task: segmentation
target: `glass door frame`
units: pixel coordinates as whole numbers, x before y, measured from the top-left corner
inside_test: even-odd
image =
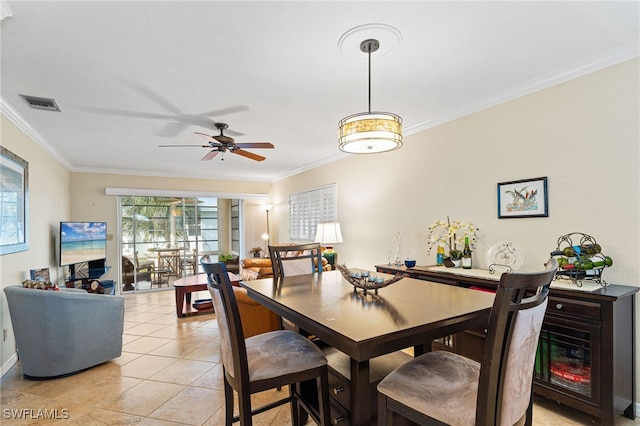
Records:
[[[122,196],[138,196],[142,197],[149,196],[179,198],[212,198],[238,200],[240,208],[239,215],[239,229],[237,233],[240,241],[233,241],[234,247],[237,242],[239,248],[237,253],[242,253],[244,249],[245,220],[244,219],[244,202],[247,200],[258,200],[264,202],[269,199],[267,195],[245,194],[217,193],[193,193],[186,191],[160,191],[145,189],[115,188],[105,188],[106,195],[116,195],[117,201],[116,205],[117,211],[116,219],[117,227],[117,238],[116,242],[118,259],[117,266],[116,294],[134,294],[140,291],[134,285],[134,291],[123,292],[122,271],[123,244],[122,241],[123,237],[122,224]],[[196,256],[196,273],[199,273],[198,265],[200,257]],[[157,290],[152,288],[143,292]],[[168,288],[160,288],[161,291]],[[195,226],[199,228],[199,223]]]

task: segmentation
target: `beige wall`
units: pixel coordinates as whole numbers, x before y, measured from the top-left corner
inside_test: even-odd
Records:
[[[61,165],[6,118],[1,116],[0,141],[2,145],[29,163],[29,250],[0,256],[0,288],[21,283],[28,275],[30,269],[49,267],[52,281],[58,280],[56,252],[56,236],[58,232],[59,221],[68,219],[70,212],[70,200],[69,191],[70,173]],[[9,318],[4,292],[0,292],[0,326],[7,329],[8,337],[6,341],[0,341],[0,364],[2,374],[15,360],[15,342]]]
[[[405,138],[405,145],[398,151],[381,154],[354,156],[275,183],[271,197],[280,240],[287,240],[287,198],[289,193],[336,183],[338,194],[338,216],[345,242],[336,246],[339,262],[354,267],[370,268],[387,260],[387,250],[395,250],[395,233],[401,232],[401,255],[407,252],[421,264],[435,264],[435,253],[427,255],[428,226],[435,220],[449,217],[473,221],[480,229],[480,243],[474,257],[475,266],[486,267],[482,254],[489,243],[501,239],[514,239],[524,247],[526,258],[523,270],[539,269],[556,245],[558,236],[572,232],[583,232],[594,236],[615,264],[604,271],[603,278],[610,283],[640,286],[640,256],[638,240],[640,236],[640,180],[639,176],[640,114],[639,60],[635,59]],[[547,176],[549,188],[549,218],[497,219],[497,182]],[[640,339],[636,338],[636,348],[640,352]],[[637,317],[635,330],[640,330]]]

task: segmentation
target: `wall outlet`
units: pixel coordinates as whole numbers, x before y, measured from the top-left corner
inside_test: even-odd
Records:
[[[7,340],[8,333],[8,329],[7,328],[3,328],[2,332],[2,336],[3,342]]]

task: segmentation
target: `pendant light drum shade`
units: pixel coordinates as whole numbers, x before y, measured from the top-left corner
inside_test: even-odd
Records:
[[[380,45],[377,39],[366,39],[360,43],[360,50],[368,55],[368,102],[368,112],[351,115],[344,118],[339,122],[339,149],[344,152],[356,154],[379,153],[399,149],[402,145],[402,119],[397,115],[392,113],[371,111],[371,53],[377,51]]]
[[[398,115],[386,112],[368,112],[362,113],[354,114],[344,118],[339,122],[339,149],[344,152],[356,154],[376,153],[394,150],[402,147],[402,120]]]

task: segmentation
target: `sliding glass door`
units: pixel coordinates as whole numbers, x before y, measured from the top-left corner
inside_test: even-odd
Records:
[[[122,291],[126,292],[156,289],[171,289],[174,280],[201,272],[199,261],[202,255],[208,255],[216,259],[218,254],[233,252],[232,241],[226,236],[240,234],[239,220],[225,219],[232,217],[231,208],[237,209],[235,218],[239,217],[240,200],[226,200],[215,198],[185,198],[149,196],[120,196],[121,216]]]

